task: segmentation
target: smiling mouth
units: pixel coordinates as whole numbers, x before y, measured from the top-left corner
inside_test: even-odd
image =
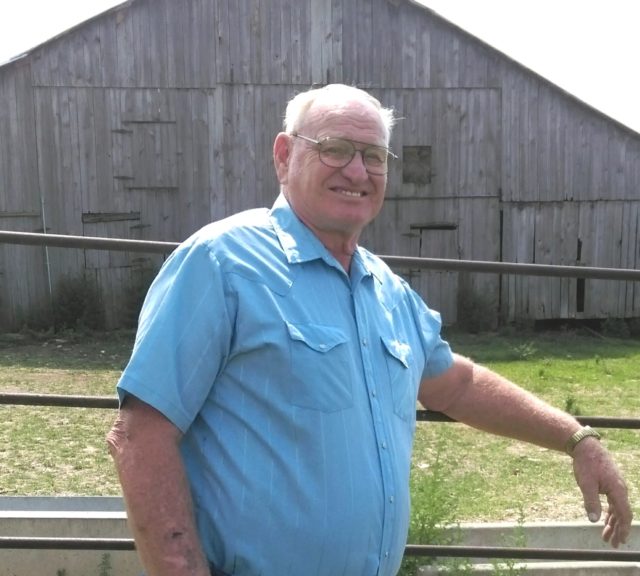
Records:
[[[367,194],[365,192],[348,190],[340,188],[332,188],[333,191],[347,197],[354,198],[361,198],[366,196]]]

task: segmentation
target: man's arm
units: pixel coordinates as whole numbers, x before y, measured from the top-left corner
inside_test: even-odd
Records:
[[[568,439],[582,427],[576,419],[567,413],[553,407],[499,375],[456,354],[453,366],[443,374],[433,378],[423,380],[420,387],[419,400],[426,408],[444,413],[456,420],[484,431],[524,441],[555,450],[563,451]],[[625,482],[608,452],[595,438],[587,437],[578,444],[573,453],[573,466],[576,480],[583,494],[586,512],[591,521],[597,521],[601,514],[600,494],[606,495],[609,507],[602,536],[615,547],[625,542],[630,530],[632,516]]]
[[[127,507],[128,517],[138,553],[148,576],[209,576],[209,569],[201,547],[195,524],[190,493],[179,448],[181,432],[157,410],[132,396],[127,396],[113,427],[107,437],[108,447],[116,465]]]

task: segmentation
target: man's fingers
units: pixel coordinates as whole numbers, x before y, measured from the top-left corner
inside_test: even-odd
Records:
[[[613,499],[609,498],[609,506],[605,521],[605,526],[602,534],[604,541],[610,541],[611,545],[616,548],[621,544],[625,544],[629,535],[630,535],[632,522],[632,514],[630,508],[624,507],[617,507],[611,503]]]
[[[602,506],[600,500],[599,495],[596,490],[595,493],[590,490],[583,490],[583,497],[585,510],[588,518],[590,522],[594,523],[598,522],[601,516],[602,512]]]
[[[609,511],[605,518],[605,523],[602,534],[602,538],[605,542],[609,542],[611,540],[614,533],[616,523],[615,518]]]

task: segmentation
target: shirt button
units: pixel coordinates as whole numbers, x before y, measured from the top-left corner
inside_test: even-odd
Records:
[[[389,499],[389,501],[392,505],[394,502],[394,496],[390,496]]]
[[[366,338],[362,340],[362,345],[366,347],[368,344],[368,342]]]
[[[389,557],[389,553],[387,550],[384,555],[385,558],[388,558]]]
[[[386,449],[387,447],[386,441],[383,441],[381,444],[382,449]]]
[[[377,394],[375,389],[371,391],[371,395],[374,397],[376,397]]]

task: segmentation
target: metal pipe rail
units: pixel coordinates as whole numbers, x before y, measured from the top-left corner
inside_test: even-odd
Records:
[[[45,550],[86,550],[99,551],[131,551],[135,550],[135,543],[133,539],[121,538],[74,538],[24,537],[2,536],[0,539],[0,549],[27,550],[34,549]]]
[[[109,396],[91,396],[57,395],[26,393],[0,393],[0,405],[46,406],[51,407],[105,408],[115,410],[118,406],[118,398]],[[583,425],[595,426],[599,428],[640,429],[640,418],[605,417],[597,416],[577,416],[576,419]],[[447,422],[456,422],[452,418],[442,413],[428,410],[416,410],[416,421]]]
[[[0,243],[27,245],[39,245],[53,247],[123,251],[130,251],[167,254],[174,250],[180,243],[168,242],[108,238],[50,234],[32,233],[8,231],[0,231]]]
[[[506,262],[475,261],[450,259],[379,255],[391,268],[407,268],[469,272],[543,276],[640,281],[640,270],[579,266],[533,264]],[[167,254],[174,250],[180,243],[166,242],[63,235],[4,231],[0,231],[0,243],[32,245],[86,249],[145,252]]]
[[[640,281],[640,270],[578,266],[567,266],[410,257],[379,255],[391,267],[488,273]],[[626,551],[467,546],[420,545],[408,544],[404,553],[409,556],[499,558],[542,560],[567,560],[640,562],[640,552]],[[0,243],[88,249],[141,252],[167,254],[174,250],[180,243],[17,232],[0,231]],[[0,549],[108,550],[129,551],[136,550],[133,539],[83,538],[0,537]],[[97,396],[72,396],[12,393],[0,393],[0,404],[116,409],[118,405],[118,398]],[[578,417],[579,422],[603,428],[617,428],[640,429],[640,418]],[[418,421],[455,422],[445,414],[418,409],[416,416]]]
[[[559,560],[623,562],[640,562],[640,551],[589,550],[583,549],[510,547],[441,545],[416,545],[410,544],[405,547],[405,555],[411,556],[450,557],[483,558],[502,558],[540,560]]]
[[[420,545],[408,544],[405,548],[405,556],[487,558],[504,558],[538,560],[560,560],[624,562],[640,562],[640,551],[591,550],[560,548],[555,549],[514,547],[435,545]],[[135,551],[135,543],[133,539],[117,538],[58,538],[36,537],[0,537],[0,549],[82,550],[119,551]]]
[[[118,398],[110,396],[83,396],[24,393],[0,393],[0,405],[46,406],[53,407],[101,408],[112,409],[118,408]]]

